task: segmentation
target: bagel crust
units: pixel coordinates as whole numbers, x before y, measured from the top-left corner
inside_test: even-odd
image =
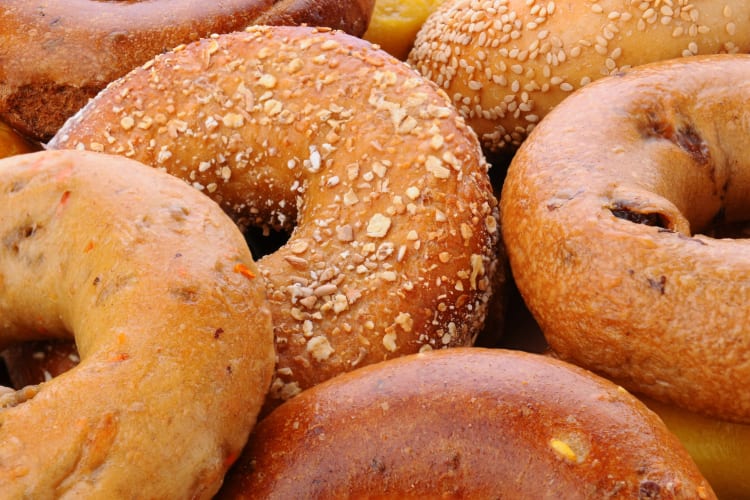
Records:
[[[157,55],[178,45],[217,33],[237,31],[253,24],[306,24],[341,29],[356,35],[364,34],[369,21],[375,0],[224,0],[220,2],[187,0],[133,0],[129,1],[57,0],[42,2],[27,0],[4,0],[0,15],[0,117],[25,135],[44,142],[50,139],[66,120],[82,107],[107,84]]]
[[[403,357],[351,372],[321,384],[282,405],[259,423],[237,464],[230,471],[217,498],[504,498],[527,499],[556,498],[615,498],[704,499],[716,497],[683,447],[652,412],[626,391],[582,369],[541,355],[497,349],[459,348]]]
[[[533,132],[514,157],[502,191],[501,214],[505,244],[516,284],[552,348],[562,357],[615,379],[627,389],[725,420],[750,423],[750,334],[748,240],[709,236],[719,228],[747,219],[750,176],[746,141],[750,131],[750,56],[716,55],[682,59],[645,66],[591,84],[564,101]]]
[[[78,366],[49,382],[0,395],[0,498],[210,498],[218,489],[226,471],[242,449],[263,402],[273,371],[272,327],[262,284],[240,231],[212,201],[172,177],[124,158],[85,152],[54,151],[15,156],[0,161],[0,346],[33,339],[75,338],[82,358]]]
[[[666,59],[702,54],[748,52],[750,48],[750,3],[745,0],[556,0],[447,0],[427,20],[418,34],[408,61],[423,74],[433,80],[448,93],[461,114],[477,132],[484,147],[491,151],[514,151],[541,119],[571,92],[597,79],[639,65]]]
[[[216,200],[239,224],[293,230],[285,245],[257,262],[266,282],[273,315],[279,361],[271,399],[287,399],[302,390],[343,371],[420,350],[471,344],[482,328],[498,262],[497,204],[477,137],[459,117],[444,94],[402,62],[362,40],[340,32],[300,27],[251,27],[246,32],[217,36],[159,57],[110,86],[65,125],[50,143],[49,148],[84,148],[126,155],[181,177]]]

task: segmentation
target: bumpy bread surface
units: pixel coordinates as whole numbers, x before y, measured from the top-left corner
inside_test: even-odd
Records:
[[[244,32],[214,37],[159,57],[110,86],[67,123],[49,144],[51,148],[84,148],[125,155],[179,176],[213,198],[242,226],[253,224],[293,230],[285,246],[259,260],[272,308],[279,362],[271,397],[285,399],[342,371],[421,350],[471,344],[482,328],[498,262],[497,205],[478,140],[441,91],[402,62],[364,41],[340,32],[300,27],[253,27]]]
[[[128,1],[61,0],[42,2],[24,0],[5,0],[0,12],[0,117],[29,137],[45,141],[52,137],[62,124],[108,83],[159,54],[180,44],[190,42],[214,33],[232,32],[253,24],[303,24],[325,26],[360,35],[366,30],[375,0],[354,0],[345,2],[333,0],[226,0],[221,2],[188,0]]]
[[[212,201],[172,177],[126,158],[83,152],[54,151],[15,156],[0,161],[0,346],[40,338],[76,338],[82,359],[76,368],[46,383],[0,395],[0,497],[9,498],[211,498],[221,484],[223,476],[244,445],[264,399],[273,371],[272,327],[264,288],[240,231]]]
[[[554,498],[617,498],[704,499],[716,497],[685,450],[654,413],[623,389],[582,369],[541,355],[497,349],[458,348],[409,356],[362,368],[318,385],[281,406],[259,423],[237,464],[230,471],[217,498],[499,498],[529,499]]]
[[[457,108],[479,135],[486,150],[514,150],[543,117],[573,91],[596,79],[645,63],[699,54],[747,52],[750,48],[750,2],[743,0],[574,0],[558,1],[536,0],[448,0],[424,23],[408,59],[420,72],[437,82],[451,97]]]
[[[552,348],[564,358],[614,378],[630,390],[724,419],[750,423],[750,339],[748,310],[750,269],[747,260],[748,240],[705,236],[713,227],[747,219],[750,166],[745,152],[750,123],[747,104],[750,100],[750,55],[692,57],[645,66],[593,83],[561,103],[528,138],[511,162],[501,197],[503,233],[515,282]]]

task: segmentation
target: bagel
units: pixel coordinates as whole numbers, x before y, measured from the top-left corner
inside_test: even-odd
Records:
[[[75,151],[45,151],[0,159],[0,346],[32,339],[75,338],[82,360],[74,369],[48,382],[16,392],[5,390],[0,397],[0,498],[210,498],[217,491],[228,468],[243,447],[262,404],[272,376],[274,362],[271,318],[262,281],[239,230],[211,200],[174,178],[126,158]]]
[[[512,152],[544,116],[573,91],[602,76],[614,74],[633,66],[687,55],[746,52],[750,49],[750,3],[743,0],[642,1],[574,0],[563,3],[551,1],[519,0],[479,1],[473,0],[447,0],[427,20],[418,34],[408,61],[423,74],[437,82],[449,95],[460,112],[477,132],[485,149],[494,152]]]
[[[187,0],[132,1],[59,0],[41,3],[24,0],[4,0],[0,17],[0,117],[23,134],[41,141],[50,139],[64,122],[107,84],[157,55],[182,43],[187,43],[212,34],[241,30],[252,24],[310,24],[342,29],[357,35],[364,33],[372,11],[374,0],[357,0],[342,2],[335,0],[227,0],[220,2],[199,2]]]
[[[355,370],[314,387],[277,408],[256,427],[238,462],[229,472],[217,498],[448,498],[673,498],[700,499],[715,498],[713,492],[683,447],[656,416],[625,390],[578,367],[535,354],[498,349],[458,348],[412,355]]]
[[[278,364],[269,400],[282,400],[338,373],[378,361],[423,350],[471,344],[482,328],[498,264],[497,202],[488,176],[488,166],[474,133],[457,114],[444,94],[406,65],[363,40],[340,32],[304,27],[252,27],[243,32],[213,37],[158,57],[109,86],[76,115],[50,140],[49,148],[91,149],[128,156],[178,176],[215,199],[242,228],[253,224],[292,232],[287,242],[277,250],[257,262],[266,283],[274,323]]]
[[[368,28],[362,38],[378,45],[384,50],[401,60],[406,59],[413,45],[417,33],[426,19],[444,0],[376,0]]]
[[[0,121],[0,158],[4,158],[6,157],[29,152],[37,151],[41,149],[41,147],[27,140],[9,127],[4,123]]]
[[[597,81],[568,97],[544,119],[517,152],[509,167],[501,196],[501,216],[505,246],[516,285],[552,349],[563,358],[610,377],[631,391],[724,420],[750,423],[750,395],[745,384],[750,378],[750,314],[745,305],[750,299],[750,265],[746,262],[747,240],[710,237],[712,228],[728,226],[747,217],[746,193],[750,170],[744,151],[750,125],[747,103],[750,98],[750,55],[717,55],[678,59],[644,66]]]

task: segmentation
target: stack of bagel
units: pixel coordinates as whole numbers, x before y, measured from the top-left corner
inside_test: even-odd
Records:
[[[0,426],[0,495],[4,498],[248,498],[435,497],[732,499],[750,497],[744,458],[750,449],[750,341],[745,323],[744,174],[743,138],[750,130],[745,108],[750,96],[750,41],[745,34],[750,8],[741,1],[625,0],[445,0],[431,1],[236,0],[213,5],[186,1],[38,3],[13,0],[0,7]]]

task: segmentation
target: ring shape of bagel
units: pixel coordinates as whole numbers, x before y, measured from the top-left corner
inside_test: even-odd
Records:
[[[366,30],[375,0],[356,0],[344,2],[332,0],[227,0],[220,2],[199,2],[187,0],[130,1],[60,0],[37,2],[26,0],[6,0],[0,14],[0,117],[23,134],[37,140],[48,141],[67,119],[110,82],[166,50],[213,34],[241,30],[252,24],[306,24],[341,29],[360,36]]]
[[[536,354],[499,349],[459,348],[407,356],[350,372],[311,389],[280,406],[257,425],[241,457],[228,474],[217,498],[491,498],[614,498],[707,499],[716,496],[678,440],[666,428],[660,419],[629,393],[614,384],[580,368]]]
[[[225,473],[244,445],[263,402],[273,371],[272,327],[261,276],[257,272],[241,233],[215,203],[171,176],[121,157],[82,152],[56,151],[20,155],[0,160],[0,277],[0,345],[43,338],[75,337],[81,355],[81,364],[49,382],[0,395],[0,495],[4,498],[210,498],[218,489]]]
[[[423,74],[437,82],[451,97],[460,112],[477,132],[486,151],[512,153],[542,118],[573,91],[603,76],[614,74],[633,66],[673,58],[701,54],[746,52],[750,50],[750,3],[743,0],[701,0],[665,2],[660,0],[571,0],[564,2],[541,0],[447,0],[422,26],[408,60]]]
[[[471,344],[482,328],[498,264],[498,211],[485,160],[475,134],[458,115],[445,95],[411,68],[367,42],[340,32],[301,27],[250,27],[246,32],[217,36],[161,56],[108,87],[65,125],[48,146],[52,148],[89,149],[125,155],[179,176],[216,200],[242,227],[251,224],[293,230],[284,246],[258,260],[271,304],[279,360],[271,397],[284,399],[345,370],[422,350]]]
[[[609,376],[631,391],[729,421],[750,422],[750,397],[745,384],[750,378],[750,338],[748,310],[750,269],[746,259],[748,240],[712,236],[748,217],[746,186],[750,179],[750,166],[744,152],[750,124],[747,102],[750,98],[750,56],[728,55],[681,59],[649,65],[593,83],[561,103],[519,149],[510,166],[501,197],[501,217],[509,262],[518,288],[553,350],[566,359]]]

